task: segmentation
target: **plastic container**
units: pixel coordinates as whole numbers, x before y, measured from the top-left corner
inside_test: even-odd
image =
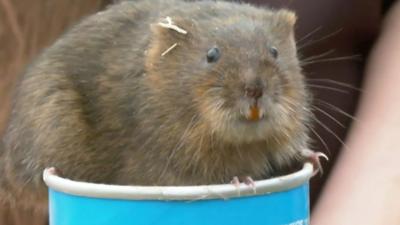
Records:
[[[225,224],[232,225],[246,224],[257,225],[304,225],[309,224],[309,180],[312,175],[313,169],[312,164],[306,163],[302,170],[288,175],[255,182],[255,192],[252,187],[242,184],[238,188],[231,184],[196,186],[163,187],[149,186],[127,186],[109,185],[79,182],[70,180],[56,176],[48,170],[43,171],[44,180],[49,188],[49,207],[50,225],[195,225],[221,225]]]

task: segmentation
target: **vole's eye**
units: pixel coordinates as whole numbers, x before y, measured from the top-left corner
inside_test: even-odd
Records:
[[[268,50],[271,55],[274,59],[277,59],[279,54],[277,48],[275,47],[269,47]]]
[[[207,53],[207,62],[209,63],[213,63],[217,61],[218,61],[218,58],[219,60],[221,54],[219,48],[215,47],[214,47],[210,49],[209,49]]]

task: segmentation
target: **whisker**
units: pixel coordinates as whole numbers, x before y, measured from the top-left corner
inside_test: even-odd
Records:
[[[322,27],[323,26],[320,26],[316,28],[307,34],[305,35],[301,38],[296,41],[296,44],[300,44],[301,42],[306,40],[306,39],[314,34],[319,31]]]
[[[330,152],[329,148],[327,144],[323,139],[315,130],[316,129],[314,129],[310,126],[307,127],[311,130],[311,131],[319,140],[322,144],[328,153],[330,154]]]
[[[219,86],[214,86],[212,87],[211,87],[203,93],[206,94],[208,94],[213,92],[217,92],[217,93],[222,91],[223,89],[222,85],[221,87]]]
[[[314,60],[322,58],[322,57],[327,56],[335,52],[335,50],[333,49],[331,49],[327,51],[319,54],[318,55],[314,55],[304,59],[301,59],[301,63],[303,62],[307,62],[311,60]]]
[[[361,55],[354,55],[350,56],[337,57],[321,59],[309,61],[303,61],[300,63],[302,67],[303,66],[304,66],[317,63],[326,62],[344,61],[345,60],[361,60]]]
[[[345,128],[345,125],[339,121],[331,115],[325,111],[314,105],[315,106],[311,106],[311,108],[316,110],[322,113],[329,118],[335,122],[340,126],[343,128]]]
[[[338,107],[334,105],[318,99],[315,99],[315,102],[325,106],[345,116],[353,120],[358,122],[358,119],[344,111]]]
[[[332,37],[336,35],[342,31],[344,29],[342,28],[341,28],[337,30],[320,38],[315,40],[311,40],[308,42],[307,42],[300,46],[298,46],[298,50],[300,50],[306,47],[311,45],[322,41]]]
[[[195,125],[196,123],[194,122],[196,118],[197,120],[198,115],[196,113],[191,119],[181,137],[177,143],[169,156],[167,160],[167,162],[162,173],[161,172],[160,178],[162,178],[165,174],[166,173],[172,159],[175,155],[178,150],[183,146],[184,141],[186,137],[190,131]]]
[[[239,159],[243,159],[243,155],[242,152],[243,150],[239,148],[238,144],[236,144],[234,145],[236,150],[239,157]]]
[[[363,91],[359,88],[353,86],[346,83],[333,80],[329,79],[325,79],[321,78],[322,79],[316,78],[306,78],[306,80],[310,81],[323,82],[330,83],[340,86],[355,90],[362,92]]]
[[[337,88],[321,85],[313,84],[307,84],[307,86],[312,88],[323,89],[330,90],[346,94],[348,94],[351,92]]]
[[[198,159],[197,155],[198,157],[199,152],[201,152],[203,143],[204,141],[204,134],[202,133],[200,137],[200,139],[197,150],[192,154],[190,161],[190,163],[188,163],[187,168],[189,168],[191,166],[195,165],[198,160]]]
[[[328,132],[334,136],[343,146],[344,147],[347,149],[348,149],[347,145],[345,144],[343,140],[328,127],[315,117],[313,119],[322,127]]]

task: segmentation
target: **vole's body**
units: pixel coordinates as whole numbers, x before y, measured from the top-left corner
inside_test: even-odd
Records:
[[[5,175],[0,178],[12,195],[23,198],[45,199],[46,193],[41,177],[44,167],[55,166],[64,176],[72,179],[103,183],[149,185],[187,185],[227,183],[235,176],[250,176],[254,179],[265,178],[279,173],[279,169],[290,165],[307,145],[308,97],[297,58],[293,35],[294,16],[291,12],[257,9],[252,6],[221,2],[143,1],[139,2],[124,2],[96,15],[90,17],[74,28],[41,55],[23,77],[19,86],[6,136],[3,158]],[[244,97],[244,87],[256,83],[262,86],[262,95],[259,99],[259,107],[264,116],[257,121],[246,120],[246,110],[253,100]],[[175,24],[189,33],[185,34],[156,25],[169,15]],[[207,62],[206,55],[208,50],[217,45],[221,53],[220,60],[214,63]],[[268,52],[268,46],[277,47],[280,56],[275,60]],[[162,57],[163,52],[176,43],[176,47]]]

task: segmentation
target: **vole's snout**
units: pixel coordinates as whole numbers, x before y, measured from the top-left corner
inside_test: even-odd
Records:
[[[262,96],[263,94],[263,89],[261,85],[247,85],[245,88],[245,96],[250,98],[254,98],[256,100]]]
[[[252,78],[254,79],[248,79],[245,84],[244,87],[244,92],[243,92],[245,99],[244,104],[241,105],[241,109],[240,110],[243,116],[247,119],[253,121],[257,121],[263,118],[264,114],[263,105],[260,100],[265,92],[264,87],[264,86],[261,80],[257,78]]]
[[[261,81],[260,79],[254,79],[250,81],[247,81],[244,88],[244,95],[249,98],[253,99],[257,101],[260,97],[262,97],[264,90],[264,86]]]

